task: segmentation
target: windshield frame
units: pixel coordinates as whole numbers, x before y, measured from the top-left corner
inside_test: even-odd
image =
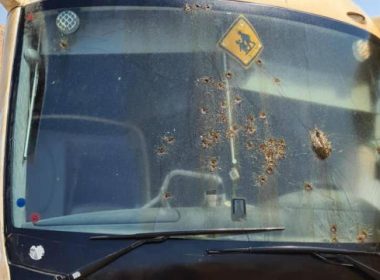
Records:
[[[253,13],[259,15],[284,19],[305,23],[339,31],[375,42],[376,44],[380,45],[380,40],[369,33],[363,30],[351,25],[323,17],[293,11],[280,8],[249,3],[236,2],[223,0],[214,3],[212,8],[219,11],[231,10],[243,13]],[[44,1],[45,2],[31,4],[26,7],[41,8],[45,10],[56,9],[70,7],[83,7],[123,5],[169,7],[183,7],[184,3],[181,1],[171,1],[167,0],[158,2],[150,0],[144,1],[133,0],[128,2],[117,0],[111,1],[106,4],[102,1],[98,0],[92,1],[88,0],[80,1],[70,0],[63,2],[54,0]],[[13,226],[12,219],[11,190],[12,185],[11,178],[12,171],[10,162],[12,157],[12,148],[11,141],[12,137],[7,137],[7,147],[6,149],[7,159],[4,167],[6,172],[4,193],[5,207],[6,234],[14,233],[25,234],[39,234],[40,229],[33,229],[17,228]],[[25,17],[25,6],[20,17],[19,30],[17,36],[16,52],[12,77],[12,86],[7,129],[10,136],[12,135],[14,120],[14,108],[16,103],[17,85],[22,48],[23,34],[23,29]],[[47,236],[58,234],[62,234],[55,231],[50,231]],[[91,236],[91,234],[85,233],[75,233],[84,236]],[[366,246],[372,247],[368,242]],[[355,244],[351,244],[355,249]],[[41,231],[49,231],[45,229]]]

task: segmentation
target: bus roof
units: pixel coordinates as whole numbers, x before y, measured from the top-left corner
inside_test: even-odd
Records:
[[[258,3],[258,4],[274,6],[285,8],[291,10],[303,12],[326,17],[350,24],[365,30],[379,38],[380,38],[380,21],[376,23],[369,17],[351,0],[273,0],[232,0],[230,1],[243,2]],[[38,0],[0,0],[0,2],[8,11],[19,6],[24,6],[31,3],[38,2]]]

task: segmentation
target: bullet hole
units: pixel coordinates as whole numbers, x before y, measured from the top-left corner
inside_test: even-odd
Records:
[[[203,10],[207,11],[211,10],[211,5],[207,4],[204,5],[197,3],[193,5],[188,4],[186,3],[184,7],[185,14],[186,13],[188,13],[193,12],[197,10]]]
[[[250,140],[246,142],[245,146],[247,150],[253,150],[255,147],[254,142]]]
[[[264,112],[260,112],[259,114],[259,118],[262,120],[266,120],[266,113]]]
[[[202,107],[200,108],[200,112],[203,116],[204,115],[208,114],[209,111],[207,107]]]
[[[253,125],[250,124],[245,127],[245,132],[250,135],[251,135],[255,134],[256,130],[256,127]]]
[[[274,172],[274,167],[271,165],[270,165],[266,167],[266,174],[268,175],[272,175]]]
[[[206,149],[207,148],[211,147],[212,145],[211,141],[207,140],[209,139],[204,136],[201,136],[201,142],[202,148]]]
[[[264,156],[265,162],[264,166],[264,170],[267,175],[271,175],[275,172],[274,171],[278,164],[278,161],[284,159],[286,154],[286,144],[284,139],[278,139],[270,138],[263,143],[259,147],[261,151]]]
[[[185,13],[190,13],[192,10],[192,8],[190,4],[186,3],[184,6],[184,9]]]
[[[162,140],[166,143],[171,145],[175,143],[175,137],[171,135],[166,135],[162,137]]]
[[[251,114],[248,115],[246,120],[248,121],[246,122],[254,122],[255,120],[254,116]]]
[[[237,105],[241,104],[242,100],[242,98],[238,95],[236,95],[234,99],[234,103]]]
[[[166,148],[167,147],[161,146],[157,148],[155,152],[156,154],[156,155],[160,156],[164,156],[164,155],[168,154],[168,152]]]
[[[210,163],[213,165],[217,165],[217,159],[216,158],[212,158],[211,160],[210,158]]]
[[[199,82],[203,84],[210,84],[213,80],[213,78],[208,76],[204,76],[204,77],[199,78]]]
[[[167,132],[160,138],[161,142],[160,145],[154,150],[155,154],[156,155],[161,157],[169,153],[170,149],[169,145],[173,145],[174,144],[176,140],[175,136],[171,134],[168,132]]]
[[[236,124],[235,123],[232,127],[232,130],[236,132],[239,130],[239,126]]]
[[[265,161],[269,164],[269,163],[276,164],[278,160],[281,160],[285,158],[286,152],[286,144],[284,139],[278,139],[270,138],[260,145],[260,149],[265,157]]]
[[[209,76],[203,76],[197,80],[198,82],[199,83],[212,87],[219,90],[225,90],[226,86],[224,82],[215,80],[215,79]]]
[[[357,236],[357,238],[356,238],[359,243],[364,243],[368,237],[368,232],[366,230],[363,230],[359,231],[359,232]]]
[[[317,128],[316,128],[310,132],[310,138],[313,150],[319,159],[324,160],[328,158],[331,154],[332,152],[332,148],[331,143],[328,139],[328,138],[324,132]]]
[[[229,71],[225,73],[225,77],[229,80],[231,80],[233,77],[233,73],[230,71]]]
[[[224,82],[219,82],[216,84],[216,88],[220,90],[225,90],[226,86]]]
[[[217,122],[221,124],[223,124],[227,123],[227,117],[225,113],[222,112],[218,114],[217,117]]]
[[[221,137],[220,133],[217,131],[212,130],[207,133],[208,134],[202,135],[200,136],[201,140],[201,147],[205,149],[210,148],[219,142]]]
[[[262,66],[263,64],[263,63],[261,59],[259,59],[255,61],[257,62],[255,63],[259,66]]]
[[[336,243],[338,242],[337,235],[337,225],[335,224],[334,224],[330,225],[330,226],[331,242]]]
[[[273,81],[275,84],[280,84],[280,82],[281,82],[279,78],[275,77],[274,76]]]
[[[209,160],[208,165],[209,171],[213,173],[217,171],[218,167],[218,162],[217,158],[212,158],[210,159]]]
[[[264,175],[260,175],[257,180],[260,186],[262,186],[266,184],[268,179],[268,177]]]
[[[310,192],[313,190],[313,186],[309,183],[305,183],[304,186],[305,191]]]
[[[218,140],[219,142],[220,137],[220,133],[216,131],[211,131],[209,134],[213,140],[217,142]]]
[[[172,199],[172,194],[170,192],[166,192],[163,194],[163,198],[166,200],[170,199],[171,197]]]
[[[234,124],[231,128],[227,130],[226,135],[227,138],[233,138],[237,137],[239,130],[239,126],[236,124]]]
[[[245,129],[246,134],[252,135],[255,134],[256,130],[255,121],[255,119],[253,115],[248,115],[247,117]]]
[[[63,49],[67,49],[69,45],[68,42],[67,38],[62,38],[59,43],[60,48]]]

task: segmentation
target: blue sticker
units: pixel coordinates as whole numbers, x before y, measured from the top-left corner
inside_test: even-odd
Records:
[[[21,208],[25,206],[26,202],[27,201],[23,198],[18,198],[16,202],[17,206]]]

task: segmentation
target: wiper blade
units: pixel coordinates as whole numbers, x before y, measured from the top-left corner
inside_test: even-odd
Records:
[[[221,234],[225,235],[230,234],[244,234],[259,233],[285,230],[285,227],[265,227],[261,228],[233,228],[211,229],[196,230],[176,231],[172,231],[154,232],[133,234],[123,235],[102,235],[90,237],[90,239],[95,240],[107,240],[134,239],[138,239],[153,238],[159,236],[170,236],[171,238],[183,236],[187,236],[214,235]]]
[[[236,248],[216,250],[212,249],[206,250],[207,254],[211,255],[222,254],[231,254],[235,253],[240,254],[244,253],[251,254],[266,254],[264,253],[271,254],[309,254],[313,253],[336,254],[363,255],[369,255],[380,256],[380,252],[374,252],[354,250],[336,248],[332,248],[312,246],[262,246],[260,247],[256,247]]]
[[[214,249],[206,250],[206,253],[210,255],[237,254],[306,254],[311,255],[328,264],[343,266],[357,269],[374,279],[380,280],[380,271],[373,268],[351,257],[352,255],[375,256],[380,257],[380,252],[366,251],[355,250],[335,248],[330,248],[311,246],[263,246],[261,247],[233,248],[229,249],[220,249],[222,250]]]
[[[107,235],[90,237],[91,240],[113,240],[134,239],[138,240],[126,247],[109,254],[102,258],[80,268],[68,275],[58,275],[54,278],[57,280],[78,280],[83,279],[113,262],[122,256],[145,244],[156,243],[160,243],[172,238],[189,236],[193,236],[217,234],[246,234],[259,233],[284,230],[284,227],[268,227],[264,228],[246,228],[224,229],[198,230],[178,231],[158,232],[123,235]]]

